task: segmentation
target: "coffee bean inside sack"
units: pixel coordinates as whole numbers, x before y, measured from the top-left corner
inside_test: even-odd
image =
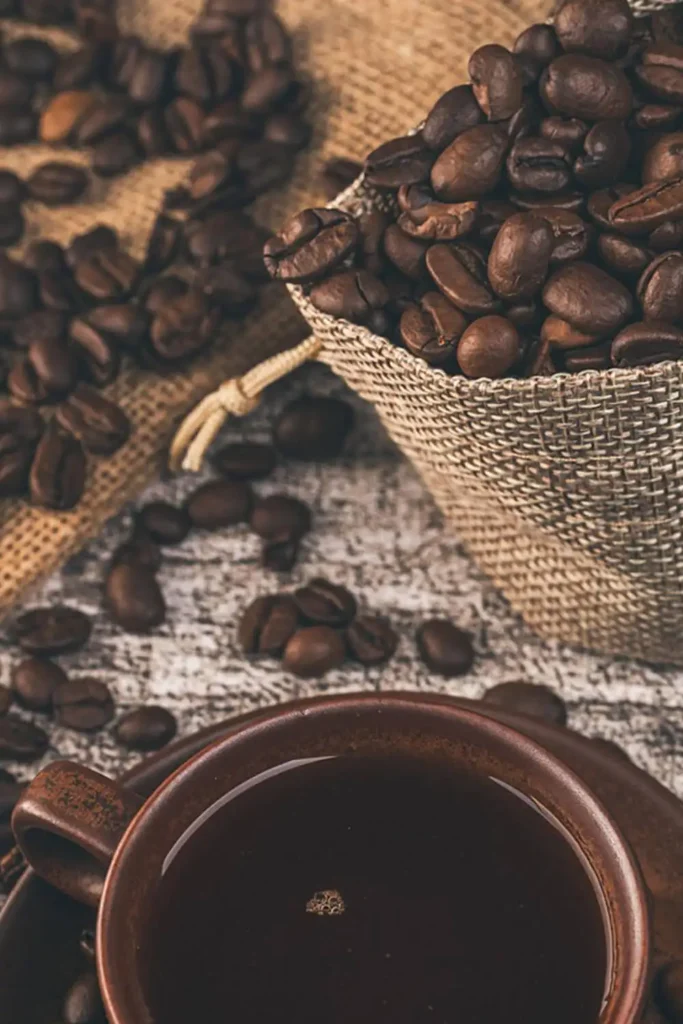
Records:
[[[683,32],[680,19],[661,29],[663,15],[635,19],[626,0],[568,0],[558,8],[554,25],[534,25],[523,31],[510,49],[497,44],[483,45],[469,58],[469,82],[455,85],[438,100],[417,133],[384,142],[365,159],[363,177],[389,213],[327,209],[304,209],[265,244],[265,261],[272,278],[302,287],[320,312],[366,327],[448,374],[488,379],[648,365],[682,357],[677,333],[683,325],[679,263],[683,266]]]

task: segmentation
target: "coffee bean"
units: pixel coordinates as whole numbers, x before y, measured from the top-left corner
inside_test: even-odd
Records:
[[[5,254],[0,252],[0,317],[4,318],[13,319],[21,317],[35,309],[37,304],[37,283],[34,274]]]
[[[187,536],[192,524],[188,513],[186,509],[174,506],[164,501],[155,501],[144,506],[138,511],[137,522],[147,536],[157,544],[164,545],[173,545],[181,543]]]
[[[406,198],[406,207],[398,219],[398,225],[408,236],[439,241],[454,240],[470,233],[478,219],[479,209],[479,202],[455,203],[443,203],[436,200],[430,189],[423,185],[410,186],[405,192],[407,186],[402,186],[399,192],[399,204],[402,192]],[[416,193],[420,193],[418,202],[410,202]]]
[[[613,229],[626,234],[646,234],[670,220],[679,220],[683,218],[683,177],[675,179],[653,182],[619,199],[610,207],[608,215],[609,224]]]
[[[477,126],[483,119],[483,111],[477,102],[470,85],[460,85],[446,92],[436,103],[426,118],[422,131],[422,138],[428,147],[440,153],[458,136],[468,129]]]
[[[611,342],[607,341],[591,346],[575,349],[568,349],[564,351],[562,361],[565,372],[575,373],[587,370],[601,370],[609,368],[612,364],[611,359]]]
[[[567,725],[567,709],[561,698],[546,686],[520,682],[510,682],[496,685],[486,691],[482,699],[484,703],[512,711],[559,726]]]
[[[273,429],[274,444],[285,457],[303,461],[324,461],[338,457],[343,450],[354,419],[352,408],[343,400],[319,396],[306,395],[292,401],[283,410],[276,420]]]
[[[131,293],[138,279],[140,269],[138,263],[126,253],[116,249],[114,250],[101,250],[78,262],[74,272],[75,282],[88,294],[98,300],[122,299]]]
[[[258,598],[247,607],[238,625],[238,640],[245,653],[273,656],[280,656],[299,625],[299,611],[295,602],[287,595],[276,595]]]
[[[474,659],[474,652],[470,635],[446,619],[430,619],[421,624],[416,635],[418,652],[425,665],[432,671],[449,678],[467,673],[472,666]]]
[[[665,1017],[667,1024],[679,1024],[683,1017],[683,960],[675,960],[660,970],[655,982],[655,1000]]]
[[[462,313],[451,304],[441,293],[432,291],[424,294],[418,303],[408,305],[402,314],[400,322],[400,335],[405,346],[411,353],[433,366],[444,366],[454,360],[458,342],[467,325],[467,321]]]
[[[7,377],[7,388],[12,397],[23,403],[32,404],[41,404],[48,401],[51,396],[45,384],[37,375],[35,369],[26,357],[15,362]]]
[[[109,225],[97,224],[94,227],[83,233],[73,237],[66,251],[66,260],[69,267],[74,270],[77,265],[98,256],[102,253],[112,254],[118,250],[119,246],[118,234],[114,228]],[[56,267],[52,269],[60,269]]]
[[[627,279],[638,279],[653,258],[653,253],[634,241],[617,234],[604,233],[598,239],[597,245],[599,255],[607,270],[617,276],[621,276]]]
[[[146,633],[161,625],[166,618],[166,608],[162,592],[152,571],[144,567],[141,563],[133,564],[120,561],[110,569],[106,580],[104,601],[106,610],[112,621],[125,630],[134,633]]]
[[[110,455],[117,451],[128,439],[131,431],[130,421],[122,409],[115,403],[85,383],[80,382],[74,388],[68,398],[56,411],[56,419],[62,428],[78,439],[86,450],[95,454]]]
[[[201,267],[205,267],[233,260],[238,261],[241,273],[250,278],[257,265],[259,276],[264,273],[262,250],[264,240],[262,231],[246,214],[239,210],[226,210],[212,213],[201,220],[187,222],[185,230],[185,238],[188,254],[192,262]]]
[[[315,285],[310,294],[310,300],[315,307],[328,315],[348,320],[354,323],[366,324],[372,327],[376,323],[375,314],[386,306],[389,296],[386,288],[379,278],[364,270],[348,270],[334,275]]]
[[[144,47],[137,53],[132,72],[127,83],[127,89],[130,99],[135,103],[148,106],[158,103],[161,99],[164,92],[169,68],[166,55],[159,51]]]
[[[221,474],[231,479],[242,480],[255,480],[262,479],[268,476],[274,471],[277,461],[276,451],[270,445],[253,443],[240,443],[236,442],[223,447],[213,456],[212,461],[214,468]],[[275,431],[277,435],[277,425]]]
[[[23,720],[11,714],[0,717],[0,759],[30,762],[39,759],[44,754],[48,747],[49,741],[47,734],[43,729],[29,722]]]
[[[550,260],[551,265],[558,265],[581,259],[587,254],[593,237],[593,231],[579,215],[570,211],[550,207],[545,209],[539,209],[536,214],[541,217],[548,223],[553,235],[553,245]]]
[[[636,75],[640,81],[654,97],[673,103],[683,103],[683,47],[673,43],[653,43],[648,46],[641,55],[641,62],[635,69]]]
[[[440,199],[452,202],[470,201],[493,191],[499,183],[508,146],[508,136],[503,128],[493,123],[473,127],[458,135],[452,143],[438,157],[431,170],[431,184]]]
[[[283,669],[301,678],[319,678],[328,672],[342,665],[345,657],[345,646],[343,636],[329,626],[319,625],[300,629],[289,640],[285,648],[283,660]]]
[[[23,661],[16,666],[12,673],[12,690],[21,705],[31,710],[47,712],[51,710],[53,696],[56,689],[68,681],[68,677],[61,667],[52,662],[39,658],[32,657]]]
[[[13,497],[23,495],[27,489],[29,473],[34,454],[37,438],[27,438],[15,430],[5,417],[0,414],[0,497]],[[28,414],[34,411],[21,407],[13,407],[20,411]],[[42,419],[38,418],[42,432]]]
[[[101,387],[112,382],[118,374],[120,366],[120,355],[115,343],[104,332],[96,327],[92,321],[93,313],[90,318],[76,318],[71,321],[69,335],[72,349],[75,353],[84,374],[94,385]],[[96,313],[111,307],[101,307]]]
[[[643,180],[644,184],[683,177],[683,132],[674,132],[661,137],[648,149],[643,162]]]
[[[156,273],[172,263],[178,251],[181,239],[181,230],[180,225],[176,220],[161,213],[156,220],[149,238],[144,263],[144,270],[146,274]]]
[[[342,157],[336,157],[327,161],[323,168],[322,175],[327,197],[332,200],[342,191],[349,187],[362,173],[363,167],[361,163]]]
[[[150,320],[146,311],[137,305],[131,303],[127,304],[102,305],[87,314],[86,324],[99,335],[102,341],[109,344],[109,348],[118,346],[132,352],[137,352],[148,334]],[[88,343],[80,329],[76,331],[76,321],[72,321],[71,330],[72,343],[79,344],[83,350],[88,352],[91,360],[95,360],[99,346],[92,340]],[[106,362],[104,345],[101,349],[102,359],[96,358],[99,364]],[[168,301],[168,294],[164,297]]]
[[[375,615],[365,614],[356,617],[348,627],[346,633],[346,641],[350,656],[364,666],[376,666],[384,663],[391,659],[398,645],[398,636],[385,620]]]
[[[165,110],[165,121],[167,132],[174,147],[180,154],[189,154],[198,151],[202,143],[205,115],[201,106],[193,100],[187,97],[179,97],[167,106]]]
[[[268,119],[264,127],[264,139],[295,150],[303,149],[309,142],[311,137],[311,126],[297,114],[285,113],[274,113]]]
[[[51,272],[60,273],[66,270],[64,251],[57,243],[49,241],[34,241],[27,247],[24,258],[25,265],[28,269],[39,272]]]
[[[36,38],[25,37],[20,39],[16,39],[6,44],[3,51],[4,63],[10,71],[29,79],[42,80],[48,80],[52,78],[59,59],[58,53],[47,41]]]
[[[578,150],[589,130],[589,126],[586,122],[576,118],[565,118],[558,116],[551,116],[542,120],[539,126],[539,135],[546,139],[564,146],[570,153]]]
[[[250,487],[241,480],[210,481],[200,486],[187,500],[186,509],[193,526],[200,529],[215,530],[245,522],[249,519],[253,498]]]
[[[31,109],[9,106],[11,107],[0,107],[0,145],[9,146],[26,143],[36,139],[38,131],[38,116]]]
[[[365,164],[365,175],[368,182],[375,186],[396,188],[402,185],[407,185],[427,180],[434,159],[433,155],[425,145],[421,136],[416,134],[395,139],[383,144],[368,155]]]
[[[86,644],[90,636],[91,628],[90,619],[82,612],[72,607],[64,605],[57,605],[50,607],[38,607],[23,613],[16,619],[14,626],[14,638],[24,652],[29,654],[44,657],[72,652],[78,650]]]
[[[289,63],[292,58],[292,48],[289,36],[281,20],[273,13],[269,11],[265,11],[249,18],[245,25],[244,36],[246,57],[249,68],[253,72],[258,72],[271,65],[281,63]]]
[[[0,108],[30,108],[33,102],[35,89],[34,83],[22,76],[1,68],[0,73]]]
[[[630,153],[631,145],[630,137],[624,125],[615,121],[601,121],[590,130],[584,140],[584,153],[577,158],[574,164],[574,177],[587,189],[598,189],[609,185],[617,181],[625,170]]]
[[[148,705],[131,710],[121,717],[116,724],[114,731],[116,741],[128,749],[139,751],[152,751],[160,749],[173,739],[177,731],[177,723],[173,715],[167,710],[158,706]]]
[[[63,431],[53,422],[47,428],[37,446],[30,472],[29,481],[31,501],[38,506],[57,511],[64,511],[74,508],[80,499],[84,490],[86,471],[86,459],[81,443],[71,435]]]
[[[479,105],[490,122],[502,121],[513,116],[521,105],[523,84],[520,66],[513,55],[506,48],[496,44],[490,44],[481,47],[471,55],[468,66],[468,70],[472,83],[473,91]]]
[[[148,158],[154,158],[168,154],[172,151],[172,145],[169,135],[163,110],[155,108],[149,108],[140,114],[137,121],[136,132],[137,148]]]
[[[53,77],[53,87],[57,93],[84,88],[94,82],[106,67],[108,55],[106,47],[93,44],[82,46],[79,50],[61,55]]]
[[[105,1018],[96,974],[90,972],[83,975],[72,985],[65,999],[62,1010],[63,1024],[97,1024]]]
[[[426,256],[426,266],[432,278],[442,293],[461,311],[474,315],[495,312],[500,306],[500,302],[489,285],[485,260],[477,250],[463,246],[455,248],[440,244],[431,247]]]
[[[315,577],[306,586],[297,590],[292,597],[304,621],[313,624],[318,624],[339,627],[347,625],[353,618],[357,607],[355,598],[346,588],[332,583],[323,578]]]
[[[295,82],[291,65],[285,61],[275,64],[270,64],[248,76],[241,98],[242,108],[249,113],[260,115],[265,115],[285,104],[288,96],[291,92]]]
[[[75,127],[75,139],[79,146],[88,146],[97,143],[110,133],[118,132],[131,115],[131,109],[130,104],[126,97],[115,95],[110,95],[102,97],[94,97],[88,93],[92,98],[91,103],[86,111],[79,119]]]
[[[548,309],[581,330],[596,334],[609,334],[615,332],[629,320],[633,311],[633,301],[631,295],[623,285],[596,266],[583,262],[577,262],[561,267],[552,274],[543,291],[543,301]]]
[[[229,100],[219,105],[205,115],[202,126],[201,144],[203,148],[209,148],[217,145],[226,140],[240,140],[245,141],[261,134],[261,121],[257,116],[242,109],[238,103],[233,100]]]
[[[594,57],[580,54],[566,54],[555,59],[544,71],[540,84],[541,96],[549,112],[578,118],[592,122],[607,120],[624,120],[630,115],[633,103],[632,89],[624,72],[615,65]]]
[[[136,529],[131,539],[117,548],[114,552],[111,562],[112,567],[121,564],[132,566],[140,566],[154,573],[158,571],[162,563],[162,556],[160,547],[140,529]]]
[[[541,68],[550,63],[558,54],[558,40],[553,26],[545,24],[535,24],[522,31],[514,43],[513,50],[515,54],[529,57]]]
[[[178,92],[191,98],[203,106],[212,106],[229,97],[235,86],[236,75],[228,53],[218,44],[209,43],[204,46],[195,45],[182,51],[175,68],[174,83]]]
[[[296,563],[299,551],[299,545],[297,540],[265,542],[262,548],[261,563],[264,568],[277,572],[290,572]]]
[[[457,346],[457,360],[462,371],[467,377],[476,378],[484,377],[494,379],[504,376],[518,361],[521,355],[521,343],[517,329],[509,320],[502,316],[492,315],[475,320],[464,332]]]
[[[27,188],[30,197],[49,206],[56,206],[74,202],[84,194],[89,184],[89,176],[85,169],[77,165],[53,161],[44,164],[35,169],[27,180]]]
[[[384,252],[388,260],[403,274],[412,280],[418,281],[425,277],[426,271],[425,256],[431,244],[428,240],[423,241],[407,236],[396,224],[392,224],[386,229],[383,240]]]
[[[645,269],[638,283],[637,296],[642,308],[644,320],[657,320],[675,323],[683,321],[683,255],[677,252],[669,252],[657,256]]]
[[[221,320],[220,311],[209,303],[203,294],[194,288],[167,305],[156,313],[150,329],[150,340],[155,355],[160,359],[170,363],[191,358],[213,341]]]
[[[550,315],[546,318],[543,324],[541,332],[541,338],[550,342],[554,349],[573,349],[597,345],[600,335],[583,332],[571,324],[559,317]]]
[[[572,166],[569,152],[565,144],[540,137],[532,137],[519,139],[512,148],[508,156],[506,165],[509,179],[514,188],[525,191],[556,193],[567,188],[572,178]]]
[[[76,382],[78,369],[75,357],[66,340],[62,337],[45,333],[36,337],[29,345],[27,358],[38,379],[44,387],[46,394],[51,397],[59,397],[69,392]]]
[[[556,13],[554,21],[554,28],[562,48],[568,52],[577,52],[609,60],[615,57],[626,48],[630,40],[634,25],[633,16],[627,0],[591,0],[590,6],[581,0],[565,0]]]
[[[157,313],[178,298],[187,294],[189,287],[185,281],[176,275],[169,274],[162,277],[156,278],[152,281],[148,290],[142,293],[141,297],[144,301],[146,309],[153,314]],[[139,340],[144,337],[144,332]]]
[[[491,285],[498,296],[509,301],[516,301],[534,296],[540,289],[547,275],[554,244],[553,232],[547,220],[541,216],[530,213],[521,213],[510,217],[502,226],[494,242],[488,261],[488,275]]]
[[[605,230],[614,230],[609,215],[611,208],[619,199],[632,194],[636,191],[636,186],[628,184],[621,183],[615,186],[597,191],[590,196],[588,202],[588,213],[598,226]]]
[[[77,127],[96,102],[95,97],[91,92],[83,90],[68,90],[56,94],[42,111],[39,124],[39,136],[42,141],[49,144],[55,144],[64,143],[71,138]]]
[[[336,210],[314,209],[305,211],[292,220],[275,236],[268,241],[264,248],[264,258],[267,269],[272,276],[282,281],[304,283],[318,279],[340,264],[357,246],[359,237],[358,227],[349,215]]]
[[[284,495],[272,495],[267,497],[256,499],[249,520],[251,529],[266,541],[287,541],[298,540],[311,529],[311,513],[309,507],[297,499]]]
[[[613,365],[620,367],[646,366],[674,359],[680,359],[683,354],[683,330],[669,323],[653,320],[631,324],[616,335],[612,343],[611,354]]]
[[[665,103],[649,103],[636,110],[633,116],[635,126],[645,131],[664,131],[678,126],[683,114],[683,107],[669,105]]]
[[[100,139],[94,146],[92,152],[92,172],[102,178],[112,177],[125,173],[140,162],[140,152],[135,138],[126,132],[117,132]]]

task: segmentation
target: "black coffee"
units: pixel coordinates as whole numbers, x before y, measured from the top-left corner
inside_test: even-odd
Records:
[[[169,856],[153,902],[153,913],[140,951],[145,990],[155,1024],[228,1021],[232,1024],[506,1024],[596,1024],[604,996],[608,972],[604,920],[595,887],[578,855],[549,817],[511,789],[493,780],[454,773],[448,766],[400,757],[366,758],[361,756],[288,763],[224,798]]]

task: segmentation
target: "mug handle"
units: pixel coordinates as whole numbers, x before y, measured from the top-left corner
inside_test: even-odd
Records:
[[[80,902],[96,908],[100,901],[107,872],[116,849],[128,825],[144,801],[106,777],[82,765],[66,761],[54,761],[38,773],[19,799],[12,816],[12,825],[18,845],[29,865],[46,881]]]

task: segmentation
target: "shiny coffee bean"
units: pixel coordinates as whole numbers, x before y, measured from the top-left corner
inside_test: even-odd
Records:
[[[490,122],[502,121],[513,116],[521,105],[523,94],[523,82],[520,66],[513,55],[504,47],[497,44],[488,44],[477,49],[469,58],[468,71],[471,79],[474,97]]]
[[[143,752],[159,750],[175,737],[177,730],[177,722],[173,715],[163,707],[152,705],[148,705],[130,710],[118,720],[114,729],[114,736],[117,742],[128,749]]]
[[[641,55],[641,62],[636,66],[635,71],[638,78],[652,96],[670,103],[679,104],[683,102],[683,46],[671,43],[653,43],[648,46]]]
[[[572,350],[579,348],[595,346],[600,341],[600,335],[583,332],[558,316],[550,315],[544,320],[541,331],[541,339],[549,342],[553,349]]]
[[[642,178],[644,184],[683,177],[683,132],[674,132],[662,136],[649,148],[644,158]]]
[[[319,209],[305,211],[293,219],[275,236],[268,241],[264,248],[264,260],[269,273],[278,280],[303,283],[319,279],[341,263],[357,247],[359,234],[357,226],[350,216],[340,211]]]
[[[96,973],[90,972],[81,976],[72,986],[66,996],[62,1010],[62,1016],[64,1024],[98,1024],[103,1018],[104,1013],[97,980]]]
[[[89,185],[89,177],[87,171],[78,165],[54,161],[43,164],[34,170],[27,180],[27,187],[30,198],[41,202],[49,206],[55,206],[71,203],[83,196]]]
[[[522,191],[557,193],[567,189],[572,179],[572,166],[569,152],[564,144],[539,137],[531,137],[518,140],[509,153],[506,164],[508,177],[513,187]]]
[[[0,717],[0,759],[6,760],[30,762],[37,760],[44,754],[48,747],[49,741],[48,735],[43,729],[11,714]]]
[[[117,451],[129,438],[131,431],[131,423],[121,407],[85,383],[79,382],[72,391],[68,398],[56,411],[56,419],[60,426],[81,442],[85,450],[95,454],[110,455]]]
[[[301,678],[319,678],[342,664],[345,658],[346,650],[343,636],[331,627],[323,625],[318,625],[299,629],[290,639],[285,648],[283,659],[283,669]]]
[[[153,279],[148,288],[141,293],[140,298],[144,301],[145,309],[151,313],[155,314],[177,299],[187,294],[189,286],[183,279],[172,273]],[[125,347],[137,347],[137,344],[143,340],[146,329],[141,334],[135,345]],[[147,329],[149,325],[149,318],[147,318]]]
[[[426,256],[426,265],[430,275],[441,292],[461,311],[473,315],[477,315],[495,312],[500,307],[500,303],[490,286],[487,275],[486,261],[476,250],[463,246],[455,248],[440,244],[431,247]]]
[[[583,262],[576,262],[561,267],[552,274],[543,291],[543,301],[548,309],[581,330],[596,334],[609,334],[615,332],[629,320],[633,311],[633,298],[625,286],[596,266]]]
[[[72,350],[75,354],[84,376],[96,386],[102,387],[112,382],[118,374],[120,366],[120,354],[115,342],[103,331],[95,326],[91,318],[81,317],[72,320],[69,330],[69,337]],[[108,307],[101,307],[97,314]]]
[[[140,529],[136,529],[131,539],[117,548],[112,555],[111,563],[112,567],[119,564],[125,564],[131,566],[140,566],[154,573],[160,569],[162,562],[162,555],[160,547]]]
[[[550,260],[551,265],[558,265],[582,259],[586,256],[592,241],[593,233],[592,229],[577,213],[556,208],[549,207],[537,210],[537,215],[541,217],[548,223],[553,235],[553,245]]]
[[[144,270],[146,274],[156,273],[172,263],[178,251],[181,239],[181,226],[176,220],[161,213],[156,220],[149,238],[144,263]]]
[[[7,387],[11,396],[22,403],[39,405],[46,402],[52,398],[45,384],[38,376],[34,368],[27,357],[14,362],[7,376]]]
[[[449,679],[469,672],[474,660],[474,652],[470,635],[446,619],[431,619],[423,623],[419,628],[416,636],[418,652],[425,665],[432,671]]]
[[[575,373],[587,370],[601,370],[609,368],[612,364],[611,359],[611,342],[607,341],[583,348],[565,350],[562,357],[562,364],[565,371],[571,373]]]
[[[156,108],[149,108],[141,113],[137,120],[136,131],[136,137],[137,147],[145,158],[154,158],[170,154],[173,148],[168,132],[164,112]]]
[[[653,252],[634,241],[618,234],[604,233],[599,236],[597,243],[598,252],[605,267],[610,273],[629,279],[638,279],[647,266],[652,262]]]
[[[140,271],[139,264],[124,251],[116,250],[101,250],[78,262],[75,268],[74,277],[80,288],[94,299],[102,301],[126,299],[136,285]]]
[[[141,158],[139,149],[135,138],[126,132],[116,132],[105,137],[96,142],[92,150],[92,172],[100,177],[105,178],[113,177],[125,173],[138,164]]]
[[[383,245],[385,256],[406,277],[416,281],[425,277],[426,273],[425,255],[432,244],[428,241],[423,241],[408,236],[396,224],[392,224],[386,229],[383,239]]]
[[[352,322],[372,326],[376,322],[374,314],[385,307],[389,300],[388,291],[380,279],[368,271],[362,270],[347,270],[327,278],[314,286],[310,294],[310,300],[314,306],[322,312],[334,317],[346,319]]]
[[[645,131],[665,131],[678,127],[683,115],[683,107],[670,105],[665,103],[649,103],[634,112],[633,118],[635,126]]]
[[[53,662],[40,658],[31,657],[21,662],[12,670],[12,690],[18,702],[24,707],[30,710],[47,712],[51,710],[53,696],[57,688],[64,684],[68,681],[68,677],[62,668]]]
[[[69,680],[58,688],[53,695],[53,709],[58,725],[78,731],[87,732],[99,730],[113,718],[114,706],[111,694],[107,686],[100,681],[87,677]]]
[[[342,400],[329,397],[305,395],[289,403],[278,416],[273,427],[273,441],[278,451],[287,458],[303,461],[324,461],[338,457],[343,450],[354,420],[353,410],[349,404]]]
[[[105,137],[120,130],[131,115],[131,105],[127,98],[123,96],[112,94],[97,99],[80,119],[76,125],[75,136],[76,142],[81,146],[90,146],[100,142]]]
[[[119,239],[116,231],[112,226],[99,223],[87,231],[73,237],[66,251],[66,262],[71,269],[75,269],[78,264],[104,253],[112,254],[119,249]]]
[[[155,543],[161,545],[175,545],[181,543],[188,536],[192,523],[187,509],[175,506],[163,501],[155,501],[143,506],[139,511],[137,517],[137,523],[148,537]]]
[[[174,363],[192,358],[214,340],[221,318],[220,310],[210,304],[202,293],[197,290],[192,290],[167,305],[158,311],[152,322],[149,336],[154,356],[166,363]]]
[[[68,653],[78,650],[86,644],[90,636],[91,628],[90,619],[82,612],[65,604],[56,606],[35,608],[21,614],[14,623],[14,638],[23,651],[32,655],[43,657]]]
[[[422,185],[402,186],[399,192],[399,204],[404,209],[397,222],[402,231],[410,237],[439,241],[455,240],[469,233],[477,222],[479,211],[479,202],[455,203],[443,203],[436,200],[428,186]]]
[[[250,487],[245,482],[238,480],[210,481],[200,487],[187,499],[186,510],[193,526],[200,529],[215,530],[238,524],[248,520],[252,506],[253,497]]]
[[[489,315],[474,321],[464,332],[458,344],[457,353],[458,364],[465,376],[473,378],[485,377],[494,379],[504,376],[519,360],[522,350],[519,334],[513,323],[504,317],[496,315]]]
[[[242,480],[259,480],[268,477],[276,468],[277,456],[273,446],[249,442],[240,443],[236,442],[225,446],[213,455],[212,463],[217,472],[231,479]]]
[[[258,598],[247,607],[238,625],[238,640],[245,653],[271,656],[276,657],[281,655],[290,639],[299,627],[299,611],[291,597],[284,595],[276,595]]]
[[[66,317],[61,312],[52,310],[36,310],[16,321],[12,333],[12,340],[15,346],[23,349],[27,349],[36,344],[47,340],[54,343],[58,343],[64,340],[66,328]]]
[[[482,699],[484,703],[535,718],[553,725],[564,726],[567,721],[567,709],[561,698],[546,686],[520,682],[510,682],[496,685],[486,691]]]
[[[292,92],[295,82],[291,65],[285,61],[275,64],[269,65],[249,75],[245,83],[241,98],[241,104],[244,110],[249,113],[261,116],[266,115],[286,103],[287,97]]]
[[[542,76],[540,86],[541,97],[550,112],[593,122],[608,120],[625,120],[632,111],[633,95],[630,83],[624,72],[615,65],[594,57],[571,53],[558,57],[547,67]]]
[[[466,317],[440,293],[432,291],[425,293],[417,303],[408,305],[402,314],[399,327],[401,338],[408,351],[433,366],[443,366],[454,360],[457,344],[467,325]]]
[[[590,130],[584,140],[584,153],[578,156],[573,167],[574,177],[587,189],[599,189],[617,182],[624,172],[629,158],[631,147],[630,137],[623,123],[615,121],[601,121]]]
[[[349,654],[355,660],[364,666],[376,666],[384,663],[391,659],[398,645],[398,636],[387,622],[379,616],[368,614],[363,614],[356,617],[346,630],[346,641]]]
[[[179,97],[167,106],[164,113],[166,131],[175,150],[179,153],[185,155],[197,152],[201,147],[205,116],[204,112],[201,106],[193,100],[187,97]]]
[[[491,285],[499,297],[511,301],[530,298],[537,294],[546,278],[554,245],[554,234],[548,221],[541,216],[530,213],[520,213],[509,218],[502,226],[494,242],[488,261],[488,277]]]
[[[61,429],[54,422],[49,425],[37,446],[29,477],[30,496],[33,503],[41,507],[57,511],[65,511],[74,508],[82,496],[85,484],[86,468],[86,460],[82,445],[79,440]]]
[[[644,320],[659,320],[675,323],[683,321],[683,255],[677,252],[669,252],[657,256],[644,270],[637,287],[637,296],[642,308]]]
[[[484,118],[482,109],[478,104],[471,86],[462,84],[446,92],[436,103],[426,118],[422,131],[422,139],[430,149],[441,152],[459,135],[468,129],[478,125]]]
[[[507,131],[495,124],[485,124],[473,127],[460,134],[438,157],[431,170],[431,184],[436,194],[440,199],[451,202],[463,202],[470,201],[493,191],[500,181],[508,145]]]
[[[635,235],[646,234],[670,220],[683,220],[683,177],[674,179],[649,183],[642,188],[618,199],[609,208],[608,217],[609,227],[622,233]]]
[[[683,329],[666,322],[650,320],[644,322],[631,324],[616,335],[612,343],[611,354],[613,366],[621,367],[647,366],[670,360],[679,360],[683,355]]]
[[[226,210],[213,213],[197,221],[190,220],[185,226],[185,242],[191,262],[202,268],[232,260],[238,261],[240,272],[251,278],[252,272],[251,263],[258,262],[259,272],[263,272],[263,260],[262,251],[264,239],[262,231],[247,214],[238,210]],[[275,244],[275,260],[281,247],[286,248],[280,240],[281,235],[270,241]],[[326,211],[335,214],[332,218],[336,224],[340,215],[335,211]],[[294,251],[300,246],[294,242]],[[284,229],[284,233],[288,234],[289,226]],[[288,253],[283,251],[282,255],[285,259]],[[273,276],[278,276],[276,271]]]
[[[144,634],[158,627],[165,621],[166,609],[164,598],[153,572],[140,564],[130,564],[120,561],[111,568],[106,579],[104,601],[105,609],[112,621],[127,631]]]
[[[324,578],[316,577],[303,587],[294,592],[293,599],[303,620],[308,623],[339,627],[347,625],[353,618],[357,607],[355,598],[345,587],[334,584]]]
[[[609,60],[614,58],[628,47],[634,24],[633,14],[626,0],[591,0],[590,4],[577,0],[566,0],[555,13],[554,24],[555,32],[563,49],[568,52],[577,52]]]
[[[592,193],[588,201],[587,207],[588,213],[594,222],[601,228],[609,231],[614,229],[609,217],[612,206],[620,199],[633,193],[637,190],[635,185],[621,183],[614,186]]]
[[[586,122],[576,118],[565,118],[558,116],[551,116],[542,120],[539,126],[539,133],[543,138],[561,145],[571,153],[577,151],[581,148],[583,141],[589,130],[589,126]]]
[[[284,495],[271,495],[264,498],[259,498],[254,504],[249,522],[252,530],[266,541],[287,541],[298,540],[310,531],[312,518],[309,507],[297,499]]]
[[[541,68],[547,66],[558,54],[559,49],[557,37],[553,26],[545,24],[535,24],[522,31],[514,43],[513,50],[515,54],[530,57]]]

